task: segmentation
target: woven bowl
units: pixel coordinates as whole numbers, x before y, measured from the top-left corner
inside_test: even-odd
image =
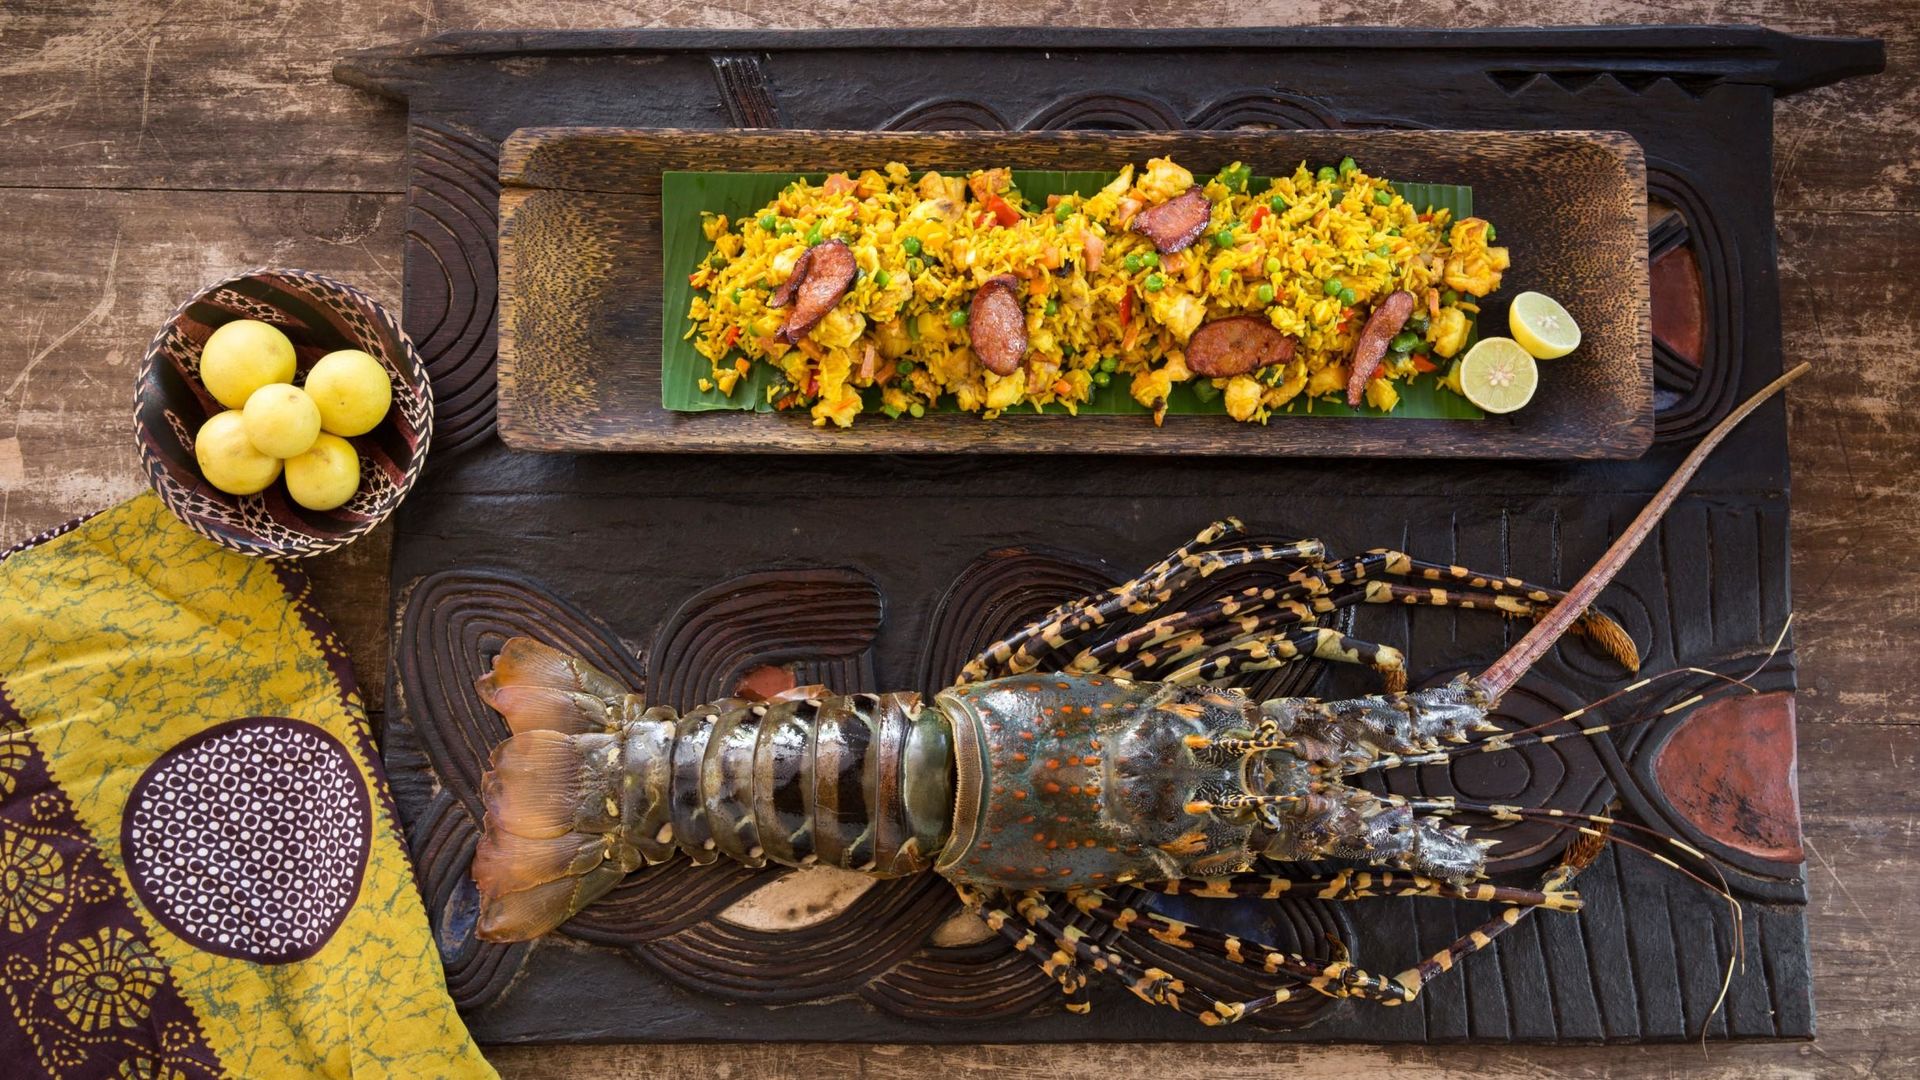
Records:
[[[335,550],[371,530],[392,512],[415,482],[425,462],[432,429],[430,385],[423,362],[392,314],[359,289],[309,271],[261,268],[209,286],[182,305],[156,335],[145,354],[137,390],[136,429],[148,482],[167,506],[197,533],[241,553],[274,559],[298,558]],[[387,416],[370,433],[350,439],[361,458],[361,487],[346,504],[329,511],[310,511],[292,502],[281,481],[254,495],[235,497],[203,481],[193,452],[193,435],[207,418],[224,409],[202,385],[198,369],[202,345],[218,326],[244,317],[265,321],[283,330],[296,348],[299,381],[322,355],[338,349],[361,349],[378,359],[393,381],[393,404]]]

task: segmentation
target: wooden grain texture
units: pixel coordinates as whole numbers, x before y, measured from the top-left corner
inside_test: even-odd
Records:
[[[998,132],[714,132],[550,128],[522,130],[506,142],[501,154],[500,435],[509,447],[572,452],[1102,452],[1198,455],[1451,456],[1485,458],[1636,458],[1653,439],[1652,350],[1649,327],[1644,157],[1637,141],[1618,132],[1291,131],[1182,133]],[[1514,416],[1467,421],[1279,416],[1269,425],[1242,425],[1222,416],[1168,416],[1160,426],[1139,415],[1007,416],[993,423],[965,413],[934,413],[919,420],[887,422],[873,416],[849,429],[815,427],[805,413],[670,412],[661,404],[661,339],[685,317],[644,301],[661,290],[661,174],[740,160],[753,171],[861,170],[900,160],[913,170],[961,171],[982,166],[1099,171],[1169,155],[1203,175],[1240,160],[1264,174],[1288,162],[1333,160],[1351,154],[1381,175],[1471,185],[1478,209],[1527,254],[1506,288],[1553,294],[1582,315],[1583,348],[1551,372],[1555,391]]]
[[[1909,991],[1920,945],[1902,926],[1920,898],[1911,869],[1920,801],[1911,782],[1920,712],[1920,606],[1910,589],[1920,567],[1920,435],[1908,418],[1911,344],[1920,334],[1910,288],[1920,254],[1920,27],[1907,0],[1829,6],[1770,0],[1737,5],[1599,0],[1374,4],[1337,0],[1266,0],[1206,12],[1208,23],[1461,25],[1742,20],[1793,32],[1874,34],[1888,39],[1888,73],[1782,101],[1776,108],[1776,198],[1786,353],[1818,365],[1791,397],[1802,798],[1809,853],[1812,937],[1822,1037],[1814,1044],[1602,1049],[1026,1047],[679,1046],[526,1048],[495,1053],[505,1075],[546,1077],[823,1075],[1001,1077],[1214,1075],[1379,1077],[1720,1077],[1905,1076],[1920,1071],[1920,1010]],[[641,9],[607,0],[523,0],[394,6],[374,2],[158,5],[126,0],[0,7],[0,187],[0,280],[13,304],[0,329],[0,544],[138,491],[128,420],[133,366],[154,325],[197,283],[268,258],[325,271],[397,296],[404,117],[388,103],[330,82],[326,73],[340,52],[445,30],[515,26],[674,25],[733,27],[838,23],[1124,25],[1192,22],[1191,5],[947,0],[881,11],[847,0],[812,5],[670,5]],[[383,555],[360,544],[318,572],[323,605],[341,628],[370,689],[385,681],[368,667],[385,657]]]

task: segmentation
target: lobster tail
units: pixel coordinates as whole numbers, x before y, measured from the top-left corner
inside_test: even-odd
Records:
[[[548,932],[616,886],[629,871],[672,856],[671,829],[666,827],[665,780],[675,730],[670,710],[646,711],[611,678],[581,661],[528,638],[511,639],[476,686],[484,700],[504,716],[514,734],[494,748],[481,792],[487,815],[471,868],[481,899],[477,933],[487,940],[524,940]]]
[[[581,660],[530,638],[516,637],[508,640],[494,660],[493,669],[477,680],[476,687],[483,701],[502,715],[514,733],[543,729],[572,734],[607,729],[613,721],[612,707],[625,697],[625,687]]]

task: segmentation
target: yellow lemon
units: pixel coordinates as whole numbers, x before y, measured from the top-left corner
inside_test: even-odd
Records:
[[[304,453],[313,445],[322,428],[320,411],[310,396],[300,388],[284,383],[275,383],[257,389],[246,401],[243,412],[247,436],[261,453],[284,459]]]
[[[348,501],[358,489],[360,480],[360,462],[356,451],[344,438],[322,432],[309,450],[285,462],[286,483],[289,493],[296,503],[310,510],[330,510]]]
[[[249,495],[263,490],[279,477],[282,466],[279,460],[256,449],[247,436],[242,415],[239,411],[228,410],[211,417],[201,426],[194,439],[195,456],[204,479],[219,490],[236,495]]]
[[[392,390],[389,374],[372,355],[360,350],[340,350],[324,355],[308,373],[304,386],[319,408],[323,430],[336,435],[354,436],[370,432],[385,416],[391,404]]]
[[[258,388],[273,383],[290,383],[295,376],[296,362],[294,348],[284,333],[269,324],[255,320],[239,320],[219,326],[203,345],[200,362],[200,376],[208,391],[223,405],[230,409],[241,409]]]
[[[1509,413],[1527,405],[1537,388],[1538,376],[1537,365],[1532,355],[1510,338],[1490,337],[1481,340],[1468,351],[1459,365],[1458,381],[1467,399],[1488,413]]]
[[[1553,359],[1567,355],[1580,345],[1581,333],[1576,322],[1561,304],[1542,293],[1529,291],[1514,296],[1509,309],[1509,326],[1514,340],[1536,359]]]

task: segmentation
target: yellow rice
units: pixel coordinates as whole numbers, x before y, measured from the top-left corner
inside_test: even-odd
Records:
[[[1072,412],[1101,385],[1117,380],[1160,418],[1173,385],[1195,378],[1184,365],[1183,344],[1208,319],[1256,312],[1299,342],[1291,362],[1211,383],[1235,419],[1260,421],[1299,398],[1344,395],[1354,342],[1374,303],[1398,288],[1414,293],[1421,341],[1410,353],[1394,353],[1366,389],[1367,403],[1390,412],[1400,401],[1396,383],[1443,364],[1463,346],[1474,301],[1497,288],[1508,260],[1486,221],[1412,207],[1381,180],[1343,161],[1340,170],[1299,168],[1255,191],[1238,163],[1204,183],[1213,213],[1205,232],[1186,251],[1160,256],[1147,237],[1126,228],[1135,213],[1183,193],[1196,181],[1169,159],[1153,159],[1137,174],[1130,164],[1099,193],[1028,206],[1004,169],[913,179],[904,165],[792,184],[757,214],[737,222],[707,214],[704,229],[714,248],[695,273],[688,336],[714,368],[701,387],[732,395],[756,362],[778,369],[767,398],[779,408],[807,408],[817,424],[850,425],[865,408],[916,416],[946,400],[991,419],[1010,408],[1058,403]],[[810,242],[837,237],[849,243],[860,271],[854,286],[796,347],[774,340],[785,313],[766,304]],[[977,286],[1007,272],[1024,282],[1030,346],[1023,368],[1004,378],[985,370],[969,348],[964,312]]]

